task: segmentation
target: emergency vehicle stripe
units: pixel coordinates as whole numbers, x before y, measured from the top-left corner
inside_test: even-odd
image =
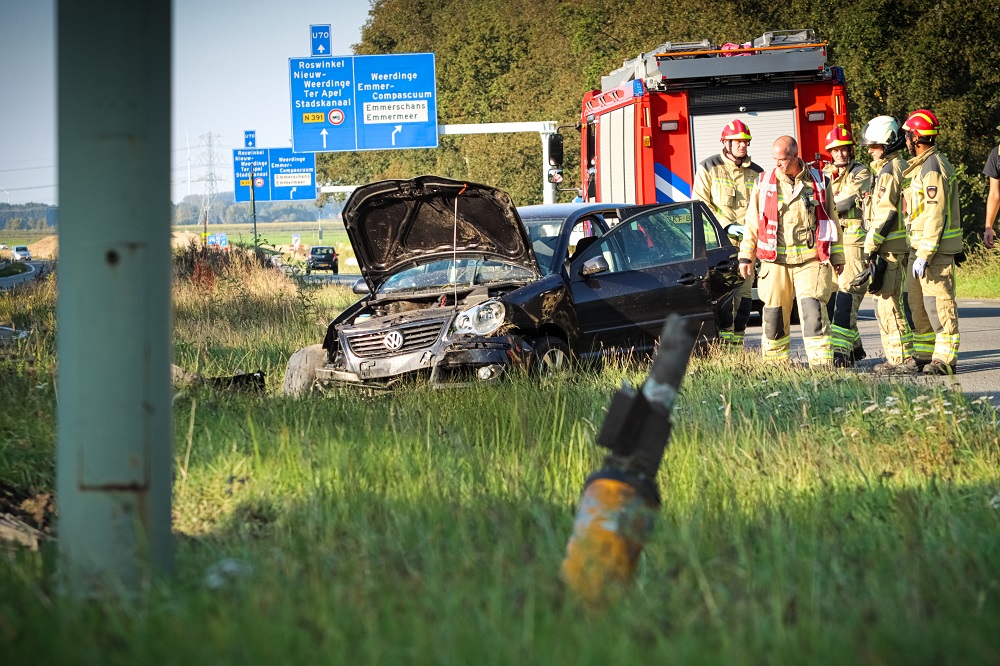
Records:
[[[658,203],[662,203],[680,201],[687,201],[691,199],[691,185],[686,182],[666,167],[660,163],[654,163],[654,173],[656,192],[656,198]]]

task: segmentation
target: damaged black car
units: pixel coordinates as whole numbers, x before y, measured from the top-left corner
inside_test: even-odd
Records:
[[[729,302],[737,277],[736,249],[716,219],[701,202],[685,202],[656,205],[614,204],[561,204],[515,208],[508,194],[493,187],[427,176],[414,179],[376,182],[354,190],[343,211],[343,219],[362,274],[353,290],[364,296],[334,319],[320,348],[302,350],[290,361],[288,372],[300,371],[299,380],[286,374],[286,391],[293,393],[312,381],[387,386],[404,377],[425,374],[432,383],[496,380],[514,367],[557,373],[573,360],[593,359],[618,352],[641,356],[652,354],[666,315],[673,312],[701,320],[703,341],[716,337],[716,313]]]

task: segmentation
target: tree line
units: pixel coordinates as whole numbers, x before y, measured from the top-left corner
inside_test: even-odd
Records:
[[[939,145],[956,167],[962,190],[964,228],[981,231],[986,183],[980,173],[989,150],[1000,141],[1000,48],[1000,4],[993,0],[667,0],[651,3],[603,0],[374,0],[355,54],[430,52],[436,53],[439,122],[443,124],[551,120],[570,125],[578,122],[583,92],[600,87],[600,77],[630,59],[667,41],[747,42],[769,30],[812,28],[829,43],[829,62],[845,69],[855,134],[870,117],[886,113],[902,119],[915,108],[933,109],[942,123]],[[517,203],[539,203],[542,198],[537,135],[481,135],[462,137],[441,136],[440,149],[319,154],[316,160],[320,178],[339,184],[351,184],[384,178],[401,178],[430,173],[491,184],[509,191]],[[566,182],[578,183],[578,133],[566,129]]]
[[[0,203],[0,229],[8,231],[35,230],[39,231],[56,226],[58,219],[58,210],[56,206],[42,203],[29,202],[22,204],[12,204]]]
[[[210,206],[206,205],[205,195],[188,195],[182,201],[172,205],[172,225],[204,225],[206,217],[208,225],[221,224],[238,224],[254,222],[250,204],[245,202],[234,203],[232,192],[225,192],[212,196]],[[311,220],[336,218],[343,205],[339,202],[328,199],[324,194],[315,201],[296,201],[256,202],[256,217],[258,223],[307,221]]]

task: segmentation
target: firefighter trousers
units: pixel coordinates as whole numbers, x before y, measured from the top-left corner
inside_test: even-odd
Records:
[[[719,315],[719,336],[722,341],[739,345],[743,344],[745,332],[752,310],[752,287],[754,280],[754,273],[752,269],[750,274],[733,292],[732,308]]]
[[[762,262],[758,282],[758,291],[764,304],[762,315],[762,354],[765,361],[773,362],[787,360],[790,356],[790,321],[793,302],[797,302],[804,345],[810,367],[824,367],[832,364],[833,356],[828,317],[825,306],[833,289],[833,268],[814,259],[799,265],[789,265],[767,262]]]
[[[861,337],[857,327],[857,314],[867,288],[868,281],[853,289],[850,284],[865,268],[863,257],[863,245],[844,243],[845,262],[844,269],[837,281],[837,290],[829,302],[828,311],[831,321],[830,331],[834,354],[852,359],[862,348]]]
[[[912,270],[916,255],[911,252],[907,263],[905,308],[908,312],[913,333],[913,357],[920,362],[936,360],[954,367],[957,361],[959,336],[954,276],[955,269],[953,255],[935,254],[926,265],[924,278],[913,277]]]
[[[903,294],[904,278],[907,267],[907,253],[880,253],[887,265],[881,289],[873,294],[876,318],[879,324],[881,339],[886,361],[893,365],[900,365],[913,355],[912,340],[912,332],[903,313]]]

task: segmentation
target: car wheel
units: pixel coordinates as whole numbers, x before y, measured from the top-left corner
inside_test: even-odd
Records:
[[[316,379],[316,371],[328,364],[328,354],[321,344],[314,344],[296,351],[289,359],[283,381],[283,393],[288,396],[299,397],[310,391],[315,383]]]
[[[338,274],[339,264],[337,259],[333,260],[332,269],[333,274]]]
[[[542,336],[536,341],[533,352],[535,361],[535,371],[542,379],[549,379],[568,376],[572,374],[572,358],[570,349],[564,341],[556,337],[548,336]]]

